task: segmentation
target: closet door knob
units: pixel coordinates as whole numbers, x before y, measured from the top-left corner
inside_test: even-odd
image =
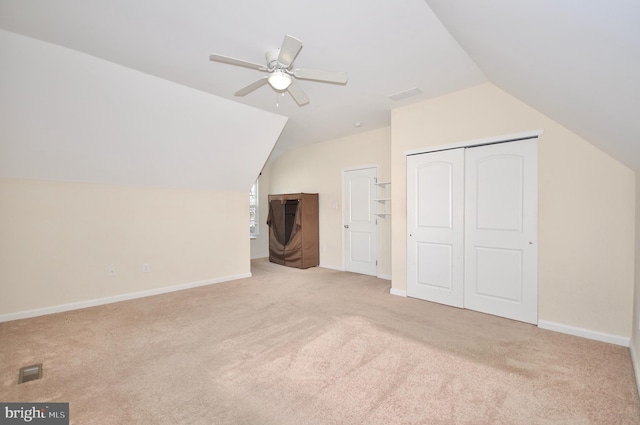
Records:
[[[344,225],[344,228],[348,229],[349,227],[349,225]]]

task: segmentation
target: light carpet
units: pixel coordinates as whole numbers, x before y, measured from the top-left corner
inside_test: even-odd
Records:
[[[628,348],[565,335],[510,320],[389,294],[389,280],[319,268],[304,270],[287,268],[259,260],[252,262],[252,278],[70,312],[0,324],[0,402],[70,402],[71,424],[253,424],[257,425],[346,424],[640,424],[640,405]],[[17,385],[19,367],[43,362],[44,375],[41,380]]]

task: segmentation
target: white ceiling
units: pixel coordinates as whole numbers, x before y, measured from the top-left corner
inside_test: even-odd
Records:
[[[485,82],[484,76],[422,0],[332,0],[318,1],[262,0],[236,1],[192,0],[185,2],[170,0],[114,0],[104,1],[66,0],[0,0],[0,28],[67,47],[194,88],[290,117],[276,148],[287,149],[301,144],[317,142],[390,125],[390,109],[399,103],[388,100],[387,96],[418,86],[425,93],[421,98],[437,96]],[[209,54],[217,53],[262,64],[266,50],[279,47],[286,33],[302,39],[303,47],[295,62],[297,67],[345,71],[350,78],[346,86],[306,81],[299,84],[311,99],[310,104],[299,108],[288,95],[276,106],[277,94],[267,85],[243,98],[234,97],[235,91],[264,75],[258,71],[209,61]],[[353,126],[354,122],[364,123],[360,130]]]
[[[277,151],[390,125],[390,109],[490,81],[544,113],[631,166],[640,169],[640,122],[637,118],[640,112],[640,3],[636,0],[555,0],[425,0],[327,0],[323,1],[259,0],[232,1],[200,0],[113,0],[100,2],[81,0],[0,0],[0,28],[57,44],[196,89],[290,117],[276,147]],[[299,82],[312,102],[299,108],[290,97],[281,98],[276,108],[277,94],[267,85],[241,99],[233,96],[234,91],[264,75],[258,71],[209,61],[208,54],[216,53],[260,63],[267,49],[278,47],[286,33],[302,39],[304,46],[294,64],[299,67],[346,71],[350,78],[346,86],[306,81]],[[395,103],[386,97],[418,86],[425,94]],[[360,129],[353,126],[355,121],[364,123]]]
[[[201,189],[227,191],[246,191],[252,186],[287,121],[285,117],[234,102],[152,76],[85,54],[0,29],[0,177]]]
[[[482,0],[425,0],[490,81],[558,122],[635,170],[640,170],[640,0]]]

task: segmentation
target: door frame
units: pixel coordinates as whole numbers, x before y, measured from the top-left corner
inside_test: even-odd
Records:
[[[375,177],[377,181],[379,174],[379,167],[376,163],[372,165],[367,165],[343,168],[341,172],[341,198],[342,202],[341,215],[341,236],[342,260],[341,271],[346,271],[347,254],[346,249],[346,244],[345,240],[346,236],[345,232],[346,216],[347,213],[346,208],[345,176],[347,172],[368,169],[375,169]],[[376,243],[378,246],[375,247],[376,257],[379,257],[379,237],[380,239],[379,228],[376,224],[375,232],[376,234]],[[380,265],[378,259],[380,258],[376,258],[376,277],[379,277],[379,269]],[[375,212],[371,213],[375,215]]]

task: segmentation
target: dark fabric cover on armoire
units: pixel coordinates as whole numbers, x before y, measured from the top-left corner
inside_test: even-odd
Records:
[[[269,230],[269,260],[274,263],[287,266],[305,269],[319,265],[319,245],[318,194],[311,194],[299,193],[296,194],[268,195],[269,209],[267,223]]]

